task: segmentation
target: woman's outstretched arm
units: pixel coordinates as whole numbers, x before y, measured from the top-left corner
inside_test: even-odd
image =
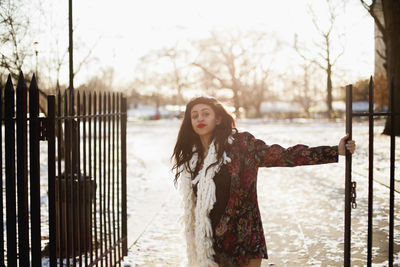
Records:
[[[345,142],[349,139],[347,135],[341,139],[338,146],[326,146],[310,147],[301,144],[286,148],[276,144],[272,145],[266,145],[264,141],[254,138],[251,134],[247,133],[247,140],[248,150],[254,157],[255,162],[258,167],[292,167],[306,165],[311,165],[331,163],[338,162],[338,155],[345,155],[345,151],[346,147],[351,153],[354,153],[355,147],[355,142],[351,141]]]

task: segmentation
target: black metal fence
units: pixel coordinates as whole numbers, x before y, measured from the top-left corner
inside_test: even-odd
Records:
[[[116,266],[127,253],[126,171],[126,99],[119,93],[83,93],[67,90],[54,96],[47,96],[47,116],[39,116],[39,92],[34,75],[28,91],[21,73],[15,92],[9,75],[4,91],[0,87],[0,115],[1,119],[0,138],[2,142],[0,149],[0,165],[5,171],[0,171],[0,187],[5,194],[0,196],[0,218],[7,231],[0,231],[0,266],[41,266],[45,260],[51,266]],[[47,156],[48,176],[45,180],[40,173],[41,156],[40,141],[47,141]],[[46,189],[48,196],[48,220],[44,224],[41,218],[41,197]],[[42,228],[47,226],[49,234],[47,248],[42,246]],[[5,174],[5,191],[3,183],[3,174]],[[4,221],[4,210],[7,216]],[[26,100],[29,92],[29,102]]]
[[[391,123],[390,150],[390,190],[389,201],[390,205],[389,212],[388,262],[388,266],[393,266],[394,230],[394,215],[395,167],[395,141],[394,126],[398,121],[397,117],[400,113],[393,112],[394,102],[394,86],[393,81],[390,85],[390,103],[388,112],[378,112],[374,111],[374,84],[371,76],[369,84],[369,108],[368,112],[352,112],[352,85],[346,86],[346,132],[350,134],[350,140],[352,137],[352,125],[353,117],[368,117],[369,123],[369,161],[368,184],[368,228],[367,251],[367,257],[366,261],[368,266],[372,266],[372,251],[373,229],[373,193],[374,143],[374,117],[378,116],[383,117],[388,117]],[[351,154],[347,151],[346,158],[346,173],[345,196],[345,227],[344,266],[350,266],[351,260],[351,207],[356,208],[355,195],[356,182],[352,181],[351,170]]]

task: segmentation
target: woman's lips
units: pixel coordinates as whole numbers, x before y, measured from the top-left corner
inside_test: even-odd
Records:
[[[197,125],[197,128],[203,128],[207,125],[205,124],[201,123]]]

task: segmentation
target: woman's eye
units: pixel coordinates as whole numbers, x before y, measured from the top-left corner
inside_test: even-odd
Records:
[[[196,114],[197,115],[192,115],[191,119],[192,118],[193,119],[197,119],[198,115]]]
[[[209,113],[204,113],[203,116],[205,116],[205,117],[209,115]]]

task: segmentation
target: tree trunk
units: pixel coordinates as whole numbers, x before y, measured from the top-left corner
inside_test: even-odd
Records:
[[[256,106],[256,117],[258,118],[262,118],[261,107],[261,103],[262,102],[258,101],[255,106]]]
[[[232,76],[232,90],[234,94],[233,98],[234,102],[234,105],[236,118],[239,118],[240,113],[239,110],[240,109],[239,94],[240,88],[239,83],[234,76],[233,74]]]
[[[385,27],[387,36],[387,40],[385,40],[387,60],[387,74],[389,89],[393,80],[394,87],[394,107],[389,106],[389,108],[395,112],[400,113],[400,14],[400,1],[396,0],[383,0],[382,3],[385,23]],[[394,133],[396,136],[400,136],[400,119],[398,115],[395,119],[396,121],[394,127]],[[385,125],[384,134],[390,135],[391,131],[391,120],[392,119],[388,118]]]
[[[331,76],[332,72],[331,70],[331,66],[328,62],[327,73],[327,108],[328,118],[332,118],[332,83]]]
[[[234,101],[234,105],[236,118],[239,118],[239,111],[240,107],[239,100],[238,90],[236,87],[234,90],[233,88],[234,97],[233,95]]]
[[[306,113],[307,118],[311,117],[310,116],[310,112],[309,110],[311,105],[310,104],[310,99],[308,95],[309,91],[309,77],[308,72],[309,70],[307,65],[305,65],[304,68],[304,93],[303,98],[304,96],[303,108]]]

